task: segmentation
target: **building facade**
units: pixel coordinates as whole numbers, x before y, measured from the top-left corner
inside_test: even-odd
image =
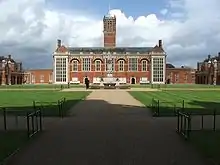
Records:
[[[183,66],[179,68],[175,68],[173,65],[169,64],[169,66],[167,63],[166,72],[166,83],[169,84],[195,84],[195,77],[196,69],[191,68],[189,67],[185,67]]]
[[[159,40],[158,44],[152,47],[116,47],[116,16],[106,15],[103,19],[104,47],[67,47],[61,43],[61,40],[58,40],[57,44],[57,48],[53,54],[53,82],[56,84],[79,83],[83,83],[85,78],[88,77],[91,83],[94,83],[102,78],[107,77],[107,66],[110,62],[112,70],[111,73],[114,77],[125,83],[132,83],[130,84],[143,83],[164,84],[166,80],[165,81],[166,71],[166,54],[163,48],[162,40]]]
[[[53,70],[51,69],[34,69],[30,70],[27,70],[24,74],[25,84],[49,84],[53,83]]]
[[[216,85],[220,85],[220,53],[219,51],[218,55],[211,57],[211,55],[208,55],[208,56],[204,61],[200,62],[197,63],[196,80],[195,79],[196,84],[205,84]]]
[[[11,55],[8,55],[8,57],[0,56],[0,84],[3,85],[7,85],[22,84],[24,81],[24,73],[22,69],[22,63],[14,60],[15,59],[12,59]]]

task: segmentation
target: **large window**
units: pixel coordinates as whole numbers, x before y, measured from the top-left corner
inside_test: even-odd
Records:
[[[143,60],[142,63],[142,71],[147,71],[147,60]]]
[[[91,59],[89,58],[83,58],[82,72],[83,71],[91,71]]]
[[[56,77],[56,82],[66,82],[67,80],[67,58],[63,58],[59,57],[61,58],[55,58],[56,72],[55,71]]]
[[[108,64],[111,65],[111,71],[114,71],[115,69],[114,59],[110,59],[108,62],[108,59],[105,59],[106,63],[106,67],[105,65],[106,71],[108,71]]]
[[[124,71],[124,60],[119,60],[118,65],[119,63],[118,67],[118,71]]]
[[[101,61],[100,60],[96,60],[95,63],[95,71],[101,71]]]
[[[138,59],[136,58],[129,58],[129,71],[138,71]]]
[[[152,79],[154,84],[154,82],[157,83],[164,83],[164,73],[165,75],[164,70],[164,57],[153,57],[152,60]]]
[[[78,72],[78,61],[77,60],[73,60],[72,63],[72,71],[76,72],[77,70]]]

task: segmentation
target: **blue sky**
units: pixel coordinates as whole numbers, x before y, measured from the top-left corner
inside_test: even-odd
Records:
[[[111,9],[121,9],[126,15],[131,16],[130,15],[136,18],[141,15],[145,16],[152,13],[158,13],[164,8],[168,7],[168,4],[166,0],[138,0],[119,0],[121,1],[115,0],[102,1],[98,0],[79,0],[75,1],[71,0],[67,0],[63,1],[59,0],[46,0],[48,1],[48,5],[54,8],[62,9],[63,10],[67,9],[68,10],[72,10],[76,9],[81,10],[86,9],[87,12],[92,12],[90,13],[96,14],[101,17],[108,11],[109,5],[110,4]]]

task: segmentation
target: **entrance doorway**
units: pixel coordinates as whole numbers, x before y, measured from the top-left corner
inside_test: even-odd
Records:
[[[131,84],[136,84],[136,78],[132,77],[131,80]]]

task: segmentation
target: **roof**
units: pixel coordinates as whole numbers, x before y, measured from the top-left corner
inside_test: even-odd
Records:
[[[131,53],[135,53],[139,52],[141,54],[150,53],[148,52],[152,51],[153,47],[118,47],[112,48],[96,47],[70,47],[68,48],[67,48],[70,53],[75,54],[82,52],[85,53],[89,53],[91,52],[96,53],[111,52],[115,52],[119,54],[126,54],[127,52]]]
[[[0,56],[0,62],[3,60],[9,60],[9,58],[8,57]],[[14,63],[18,63],[13,59],[11,57],[10,61]]]

